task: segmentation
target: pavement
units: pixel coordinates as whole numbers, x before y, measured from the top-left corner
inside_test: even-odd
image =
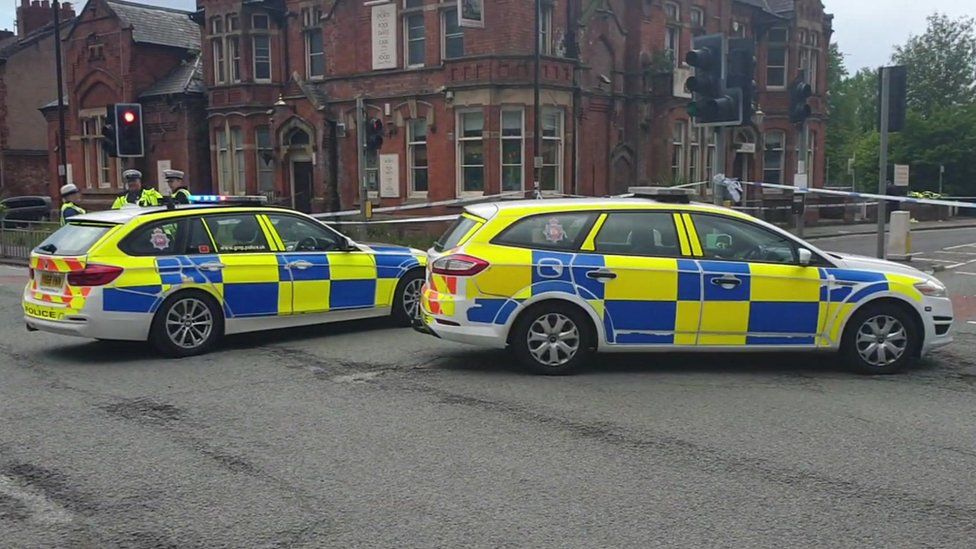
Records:
[[[804,239],[813,240],[849,235],[877,235],[877,223],[860,223],[859,224],[827,225],[805,227]],[[976,217],[958,217],[943,221],[923,221],[911,223],[910,230],[916,232],[951,229],[976,229]]]
[[[598,547],[971,546],[976,534],[976,324],[976,277],[955,268],[940,274],[957,304],[956,342],[900,376],[862,378],[823,356],[604,355],[582,375],[555,379],[525,374],[506,353],[440,341],[375,320],[230,338],[222,348],[207,356],[182,360],[161,360],[140,344],[93,342],[25,331],[18,307],[24,269],[0,269],[0,547]],[[915,244],[928,254],[959,244],[976,245],[976,235],[951,230],[926,232]],[[822,248],[870,254],[871,236],[847,235],[817,242]]]

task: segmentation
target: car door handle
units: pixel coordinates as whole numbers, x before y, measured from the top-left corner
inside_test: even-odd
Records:
[[[221,263],[217,262],[209,262],[198,265],[201,269],[209,271],[216,271],[224,269],[225,265]]]
[[[285,264],[290,269],[292,268],[300,270],[305,270],[314,266],[312,263],[304,260],[301,260],[292,262]]]
[[[616,278],[617,276],[614,272],[604,269],[600,269],[587,272],[586,276],[591,279],[596,280],[611,280]]]
[[[722,277],[713,278],[711,282],[713,285],[720,286],[726,289],[729,289],[740,286],[743,280],[733,276],[724,276]]]

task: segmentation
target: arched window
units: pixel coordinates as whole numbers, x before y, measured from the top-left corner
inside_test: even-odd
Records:
[[[296,128],[288,134],[287,142],[290,147],[304,147],[310,145],[310,137],[309,133],[302,129]]]

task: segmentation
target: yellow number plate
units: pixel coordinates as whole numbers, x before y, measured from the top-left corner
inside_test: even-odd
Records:
[[[42,272],[41,271],[39,283],[42,288],[51,289],[56,289],[60,290],[63,284],[64,275],[60,273]]]
[[[24,312],[29,316],[42,319],[53,320],[62,320],[65,315],[64,311],[53,307],[43,306],[25,302],[23,305]]]

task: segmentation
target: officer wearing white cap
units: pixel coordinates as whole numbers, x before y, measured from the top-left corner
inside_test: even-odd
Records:
[[[137,170],[126,170],[123,174],[123,178],[127,186],[127,190],[120,194],[113,203],[112,209],[120,209],[128,205],[142,205],[141,200],[143,192],[141,182],[142,174]]]
[[[73,184],[69,183],[61,187],[60,191],[62,202],[60,213],[60,224],[64,226],[70,217],[87,213],[84,209],[77,205],[73,202],[80,197],[80,193],[77,187]]]
[[[171,190],[171,195],[175,204],[189,204],[191,195],[184,180],[184,172],[177,170],[164,170],[164,177]]]

